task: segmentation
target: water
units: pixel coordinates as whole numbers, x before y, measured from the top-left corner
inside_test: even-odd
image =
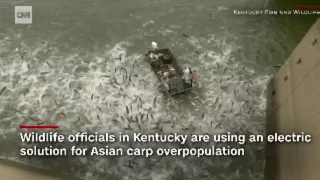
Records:
[[[7,87],[0,95],[0,144],[0,155],[5,158],[42,167],[88,179],[150,179],[154,180],[175,179],[232,179],[258,180],[263,179],[264,159],[261,144],[251,145],[246,151],[246,156],[234,158],[228,157],[220,158],[216,157],[203,159],[191,158],[186,159],[169,157],[152,159],[112,158],[19,158],[18,153],[20,142],[17,132],[19,124],[58,124],[63,132],[91,131],[106,132],[116,132],[131,128],[124,131],[143,131],[219,133],[229,132],[249,134],[264,134],[265,98],[266,85],[271,76],[276,70],[273,65],[282,63],[309,27],[299,26],[300,18],[292,29],[286,26],[292,22],[293,17],[250,16],[234,16],[232,10],[248,7],[255,8],[264,8],[270,6],[268,1],[241,0],[237,1],[189,0],[162,1],[148,0],[125,1],[95,0],[70,0],[38,1],[34,0],[14,1],[5,0],[0,3],[0,89]],[[157,80],[149,66],[143,59],[143,55],[150,46],[151,41],[156,41],[160,47],[170,47],[179,60],[180,65],[194,68],[197,73],[197,86],[191,93],[169,99],[157,90]],[[13,11],[15,5],[33,5],[33,25],[14,25]],[[128,122],[126,118],[140,116],[145,113],[144,119],[138,123]],[[138,164],[131,168],[127,167],[129,160]],[[118,84],[111,85],[113,74]],[[127,106],[131,112],[126,112]],[[189,38],[181,35],[186,34]]]

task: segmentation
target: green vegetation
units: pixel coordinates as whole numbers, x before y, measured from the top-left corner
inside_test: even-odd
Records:
[[[308,30],[313,24],[319,16],[314,15],[291,15],[293,16],[278,17],[277,20],[279,25],[291,31],[292,36],[293,40],[297,42],[298,44]],[[277,9],[292,9],[292,6],[297,5],[320,5],[320,1],[318,0],[275,0],[272,4],[273,7]],[[311,9],[299,9],[302,10],[313,10]],[[320,11],[320,8],[316,10]]]

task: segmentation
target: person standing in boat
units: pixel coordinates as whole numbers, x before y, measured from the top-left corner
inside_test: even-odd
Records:
[[[195,79],[195,70],[193,70],[191,74],[191,86],[193,86],[193,83]]]
[[[159,60],[159,55],[158,57],[156,50],[157,52],[158,46],[156,42],[152,42],[151,45],[152,48],[149,53],[149,57],[153,60],[151,61],[155,61]]]
[[[158,46],[156,42],[152,42],[151,44],[152,48],[152,51],[156,51],[158,48]]]
[[[169,90],[169,85],[168,84],[169,78],[169,74],[170,73],[166,72],[164,74],[164,84],[167,90]]]
[[[187,82],[189,85],[190,81],[190,69],[185,67],[185,68],[184,72],[183,77],[182,77],[186,84]]]

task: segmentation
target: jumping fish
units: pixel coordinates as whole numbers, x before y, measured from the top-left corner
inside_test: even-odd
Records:
[[[36,120],[30,116],[28,118],[33,121],[37,122],[37,120]]]
[[[157,99],[157,97],[154,98],[153,106],[155,106]]]
[[[68,116],[63,112],[60,113],[66,117]]]
[[[249,91],[249,89],[245,90],[247,91],[248,95],[251,95]]]
[[[216,104],[218,102],[219,98],[220,97],[217,97],[215,103],[213,104]]]
[[[55,104],[59,106],[60,106],[57,101],[58,100],[54,100]]]
[[[189,38],[189,36],[183,33],[182,36],[187,37],[185,38]]]
[[[81,94],[76,90],[73,91],[79,95]]]
[[[52,67],[48,61],[46,61],[46,63],[51,69]]]
[[[128,80],[129,78],[129,82],[131,82],[131,75],[130,73]]]
[[[102,125],[102,121],[100,120],[100,116],[98,115],[97,114],[97,118],[100,122]]]
[[[2,88],[0,92],[0,95],[6,90],[6,86]]]
[[[216,125],[215,129],[220,128],[221,128],[221,123],[220,123]]]
[[[129,114],[129,110],[128,106],[126,106],[126,110],[127,114]]]

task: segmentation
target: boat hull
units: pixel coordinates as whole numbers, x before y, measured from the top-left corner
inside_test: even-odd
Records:
[[[184,73],[181,67],[172,53],[169,49],[159,49],[155,51],[150,51],[146,54],[147,60],[151,67],[161,84],[160,88],[163,92],[164,91],[170,95],[180,94],[192,89],[192,84],[191,80],[186,82],[183,78]],[[155,54],[159,57],[155,59],[153,59],[151,53]],[[167,76],[164,75],[167,74]]]

